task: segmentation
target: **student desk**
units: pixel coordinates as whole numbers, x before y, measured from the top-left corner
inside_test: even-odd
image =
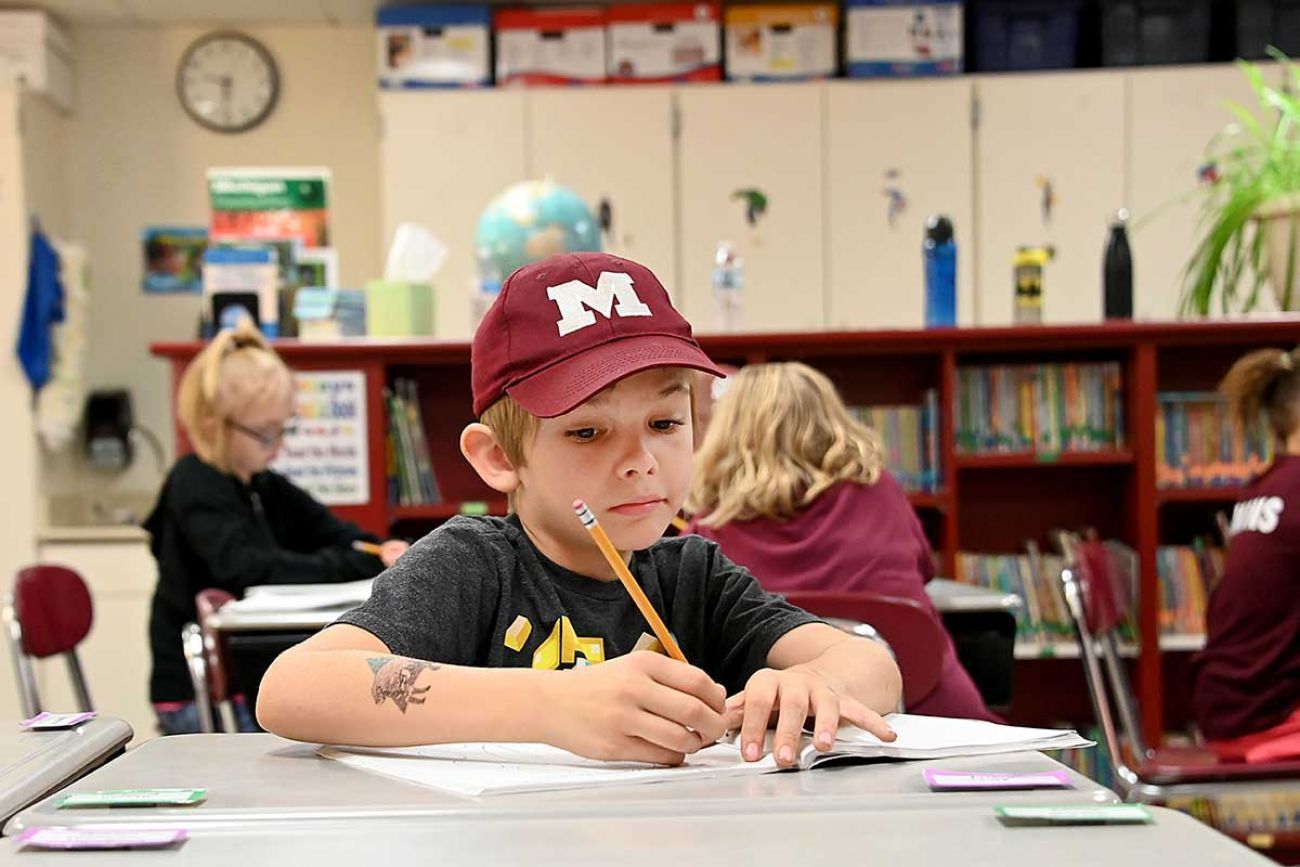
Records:
[[[117,867],[127,865],[178,864],[203,866],[308,864],[318,867],[355,867],[381,860],[391,864],[558,865],[617,864],[621,867],[660,867],[677,864],[737,864],[753,867],[868,864],[909,867],[951,864],[974,867],[1094,867],[1149,867],[1154,863],[1194,864],[1200,867],[1251,867],[1272,862],[1182,814],[1155,807],[1153,824],[1136,826],[1004,828],[986,806],[954,810],[935,810],[715,815],[684,811],[675,815],[525,815],[487,821],[430,822],[408,817],[379,823],[362,819],[235,828],[192,827],[190,839],[170,851],[78,854],[25,851],[13,863],[66,867],[70,863]],[[0,841],[0,856],[15,851],[15,840]]]
[[[264,734],[176,736],[151,740],[68,788],[67,792],[122,788],[207,787],[207,801],[197,807],[106,810],[56,810],[54,796],[18,814],[5,831],[14,834],[26,828],[82,824],[147,822],[187,826],[232,826],[289,820],[333,822],[343,818],[422,817],[427,819],[496,816],[570,816],[691,813],[714,814],[949,809],[1009,803],[1118,803],[1114,793],[1069,770],[1077,789],[992,793],[935,793],[928,790],[920,774],[926,766],[1002,772],[1037,772],[1064,768],[1040,753],[1029,752],[972,758],[856,766],[717,779],[466,798],[365,772],[315,755],[315,747]]]
[[[121,719],[99,716],[73,729],[42,731],[22,730],[15,721],[0,722],[0,815],[6,822],[16,813],[106,762],[122,751],[133,735],[131,727]]]
[[[952,637],[959,659],[977,685],[986,704],[995,709],[1005,709],[1011,705],[1015,662],[1014,653],[1016,629],[1015,616],[1023,601],[1016,595],[936,577],[926,584],[926,591]]]

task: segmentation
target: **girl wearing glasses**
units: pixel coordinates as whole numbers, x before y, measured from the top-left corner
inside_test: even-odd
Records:
[[[195,452],[179,459],[168,474],[155,507],[143,526],[152,536],[151,549],[160,570],[152,601],[150,635],[153,662],[149,693],[164,735],[200,731],[191,682],[181,648],[181,627],[197,619],[195,595],[206,588],[221,588],[238,597],[254,585],[347,581],[371,577],[397,560],[408,546],[404,541],[383,541],[379,557],[353,550],[354,541],[378,542],[352,524],[339,520],[321,503],[267,466],[275,459],[294,413],[294,389],[290,370],[249,322],[222,332],[194,359],[181,378],[177,399],[179,417]],[[242,729],[255,730],[249,710],[237,700],[236,715]]]

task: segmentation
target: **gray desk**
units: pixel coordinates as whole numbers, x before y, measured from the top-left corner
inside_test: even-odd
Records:
[[[957,582],[949,579],[935,578],[926,584],[926,591],[935,607],[941,614],[975,612],[994,612],[1005,611],[1013,614],[1023,604],[1017,595]]]
[[[242,827],[265,822],[334,822],[344,818],[442,818],[656,814],[703,814],[872,811],[962,808],[1007,803],[1118,803],[1114,793],[1073,772],[1074,790],[989,793],[930,793],[920,775],[926,766],[1002,772],[1034,772],[1064,768],[1038,752],[963,759],[853,766],[699,781],[466,798],[365,772],[315,755],[315,747],[264,734],[177,736],[152,740],[68,788],[68,792],[118,788],[207,787],[207,801],[197,808],[150,808],[123,810],[55,810],[53,797],[22,811],[5,830],[13,835],[26,828],[85,824],[146,822],[186,826]]]
[[[121,719],[100,716],[73,729],[50,731],[29,731],[19,728],[16,721],[0,721],[0,816],[5,822],[16,813],[101,765],[123,749],[133,736],[132,728]]]
[[[987,807],[962,810],[826,813],[700,815],[692,811],[672,816],[538,816],[489,821],[432,822],[399,818],[381,824],[356,819],[291,826],[255,826],[239,830],[202,827],[191,830],[191,839],[170,851],[117,853],[47,853],[28,850],[12,860],[23,865],[65,867],[69,864],[105,866],[165,864],[213,867],[302,864],[318,867],[354,867],[380,859],[389,864],[553,865],[616,864],[625,867],[735,863],[747,867],[868,864],[908,867],[952,864],[964,867],[1095,867],[1149,867],[1153,862],[1222,867],[1272,864],[1263,857],[1179,813],[1155,807],[1153,824],[1140,826],[1004,828]],[[17,846],[12,839],[0,841],[0,856],[11,854]]]

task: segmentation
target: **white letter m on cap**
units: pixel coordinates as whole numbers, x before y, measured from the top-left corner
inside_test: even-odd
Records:
[[[593,311],[598,311],[608,319],[613,314],[626,317],[653,315],[649,307],[642,302],[635,291],[631,276],[627,273],[602,271],[594,288],[579,280],[572,280],[557,286],[549,287],[547,291],[548,298],[557,304],[561,317],[557,322],[559,335],[563,336],[596,323]]]

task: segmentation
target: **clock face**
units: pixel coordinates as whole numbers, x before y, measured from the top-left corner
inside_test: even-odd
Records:
[[[277,68],[269,52],[257,41],[238,33],[213,33],[198,39],[186,51],[177,70],[177,93],[186,112],[201,125],[218,132],[241,132],[253,128],[270,115],[278,97],[279,81]]]

